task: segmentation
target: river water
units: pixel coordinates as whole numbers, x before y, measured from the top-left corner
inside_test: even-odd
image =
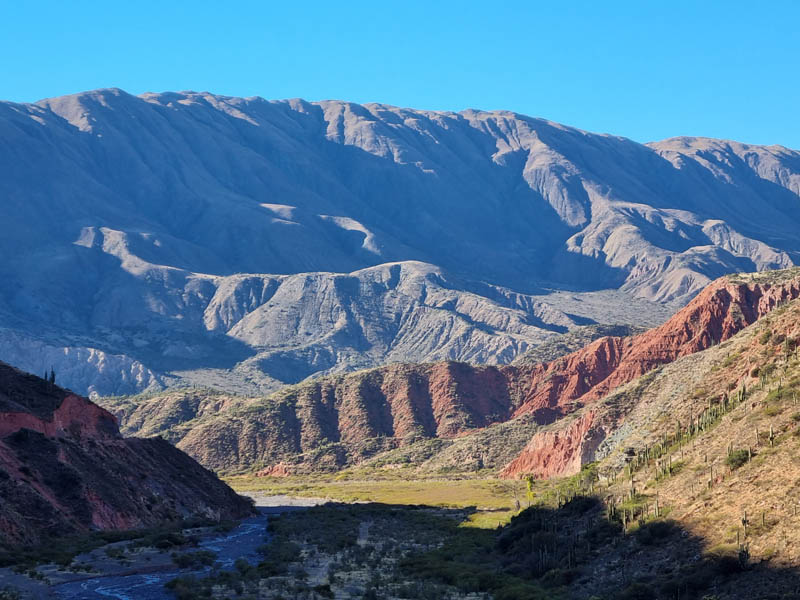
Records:
[[[210,567],[199,570],[188,569],[180,570],[176,568],[171,570],[120,576],[116,575],[99,576],[94,578],[57,584],[51,590],[55,597],[62,600],[94,600],[104,599],[133,600],[174,600],[174,596],[164,587],[167,582],[179,576],[193,574],[201,576],[210,571]],[[239,558],[243,558],[254,564],[262,560],[256,549],[268,540],[267,525],[269,516],[292,510],[303,510],[303,506],[258,506],[259,515],[245,520],[229,532],[202,539],[199,543],[198,550],[209,550],[217,554],[217,566],[223,570],[232,570],[235,561]]]

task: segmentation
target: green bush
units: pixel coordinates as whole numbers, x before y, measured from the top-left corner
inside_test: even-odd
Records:
[[[107,557],[114,559],[120,559],[124,557],[125,551],[125,547],[110,547],[105,549],[105,553]]]
[[[178,600],[194,600],[198,598],[210,597],[211,592],[210,587],[206,586],[203,582],[193,575],[181,577],[172,580],[165,584],[166,588],[173,592]]]
[[[635,533],[637,541],[644,545],[654,545],[680,531],[678,526],[673,520],[659,520],[646,523],[638,528]]]
[[[324,598],[335,598],[334,594],[329,584],[321,584],[314,587],[313,591]]]
[[[577,574],[576,570],[572,569],[555,568],[545,573],[541,579],[542,585],[549,588],[567,586],[576,578]]]
[[[651,587],[642,583],[632,583],[619,594],[618,598],[621,600],[652,600],[658,596]]]
[[[170,532],[165,534],[157,535],[152,541],[152,546],[160,550],[166,550],[174,547],[186,545],[188,542],[187,538],[180,532]]]
[[[0,600],[19,600],[21,597],[19,591],[9,586],[4,586],[0,591]]]
[[[774,363],[770,363],[765,365],[761,368],[761,374],[765,376],[765,377],[770,375],[777,370],[777,365]]]
[[[780,402],[785,401],[792,400],[796,391],[786,387],[781,387],[783,388],[773,390],[769,392],[765,400],[769,403]]]
[[[173,553],[172,556],[173,561],[180,569],[189,568],[198,568],[204,566],[211,566],[216,559],[216,555],[214,552],[206,550],[200,550],[202,551],[183,553]]]
[[[715,546],[709,550],[706,557],[705,563],[711,567],[717,574],[726,576],[741,572],[747,569],[749,565],[749,552],[745,547],[737,548],[734,544]]]
[[[734,451],[726,457],[726,464],[733,470],[738,469],[748,461],[749,457],[748,451],[743,449],[739,449]]]

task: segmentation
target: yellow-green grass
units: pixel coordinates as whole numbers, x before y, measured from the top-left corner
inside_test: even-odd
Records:
[[[324,498],[346,502],[370,502],[405,505],[424,505],[457,508],[473,507],[477,509],[463,525],[472,527],[492,528],[505,523],[516,513],[515,492],[522,505],[527,505],[524,482],[492,479],[382,480],[343,480],[332,477],[309,476],[271,477],[236,476],[226,479],[227,483],[240,492],[261,492],[267,494]]]

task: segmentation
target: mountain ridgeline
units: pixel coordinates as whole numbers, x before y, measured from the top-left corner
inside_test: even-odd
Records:
[[[675,138],[647,145],[504,111],[435,112],[341,102],[272,101],[191,92],[132,95],[112,88],[46,100],[32,104],[0,103],[0,192],[4,198],[0,228],[0,359],[38,374],[54,365],[63,383],[81,393],[126,394],[188,382],[248,394],[263,393],[307,377],[399,362],[450,360],[505,365],[556,334],[595,324],[656,326],[710,282],[725,273],[790,267],[800,256],[800,152],[703,138]]]
[[[594,459],[624,423],[625,412],[592,412],[592,408],[627,384],[677,360],[713,348],[800,295],[800,269],[721,277],[661,326],[630,337],[604,336],[573,352],[544,363],[486,366],[449,362],[389,365],[356,373],[324,377],[284,389],[267,397],[245,398],[199,390],[177,390],[145,397],[103,399],[104,405],[119,417],[127,434],[162,435],[212,469],[230,472],[261,470],[267,476],[323,470],[332,471],[355,465],[411,466],[430,471],[489,469],[509,477],[530,473],[540,476],[569,475]]]

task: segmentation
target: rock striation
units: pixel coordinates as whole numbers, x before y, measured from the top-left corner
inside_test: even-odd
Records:
[[[248,515],[252,506],[191,458],[162,439],[126,439],[121,436],[114,416],[91,401],[0,362],[0,520],[0,534],[4,544],[39,543],[50,538],[101,529],[126,529],[154,525],[189,517],[236,518]]]

